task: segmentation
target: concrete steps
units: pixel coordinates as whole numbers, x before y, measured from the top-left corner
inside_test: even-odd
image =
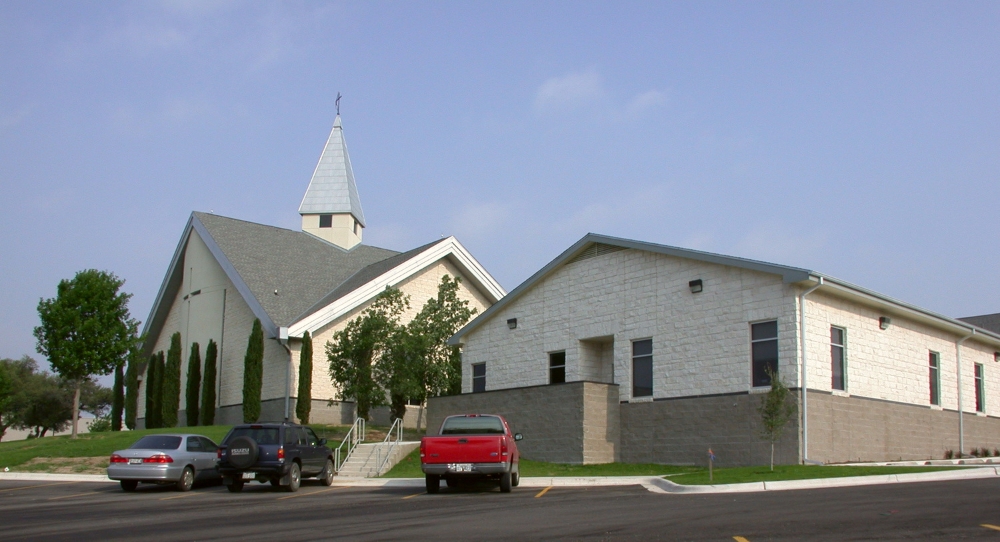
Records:
[[[373,443],[359,444],[337,474],[338,476],[363,478],[376,477],[388,471],[407,455],[419,446],[419,442],[401,442],[393,448],[392,454],[381,473],[376,472],[378,459],[377,449],[383,447],[383,443]],[[388,450],[388,445],[383,448]]]

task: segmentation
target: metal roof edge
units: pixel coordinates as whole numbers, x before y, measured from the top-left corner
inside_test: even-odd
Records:
[[[146,321],[143,326],[142,333],[146,338],[142,348],[144,357],[152,353],[148,350],[152,347],[146,343],[150,340],[149,332],[161,325],[159,314],[162,302],[170,287],[171,280],[176,272],[178,264],[189,237],[190,232],[192,228],[192,224],[195,219],[193,211],[189,216],[181,237],[176,247],[158,292]]]

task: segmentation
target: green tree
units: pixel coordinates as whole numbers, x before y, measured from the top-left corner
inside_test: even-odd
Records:
[[[125,396],[125,388],[124,365],[115,366],[113,388],[113,400],[110,415],[110,431],[121,431],[122,427],[122,417],[124,408]]]
[[[160,350],[157,354],[155,362],[156,366],[155,373],[156,378],[154,396],[155,403],[154,410],[156,428],[160,428],[164,427],[163,413],[164,393],[164,379],[166,364],[164,351]]]
[[[201,378],[201,368],[200,347],[199,343],[193,342],[191,348],[188,365],[188,373],[186,393],[186,417],[188,426],[197,426],[199,421],[199,406]]]
[[[775,444],[781,437],[787,424],[795,414],[795,409],[790,392],[784,382],[774,371],[768,370],[767,373],[771,382],[771,388],[769,392],[761,397],[758,412],[761,418],[761,424],[760,431],[761,437],[770,442],[770,468],[773,472],[774,462],[774,450]]]
[[[63,431],[73,418],[74,398],[77,394],[77,386],[75,382],[62,379],[44,372],[34,374],[29,380],[27,390],[27,406],[18,425],[18,429],[33,429],[34,437],[43,437],[49,431]]]
[[[159,428],[156,418],[159,411],[159,405],[157,399],[157,395],[159,387],[157,381],[157,368],[158,354],[153,354],[150,358],[146,368],[145,387],[145,429]]]
[[[338,386],[340,399],[354,399],[359,418],[369,419],[371,408],[385,404],[386,390],[377,380],[374,367],[383,355],[388,355],[400,329],[399,317],[409,305],[408,298],[395,288],[387,287],[362,314],[348,322],[344,329],[336,332],[326,346],[326,352],[329,363],[329,372],[332,379]]]
[[[263,334],[260,320],[255,318],[248,342],[244,363],[243,412],[244,423],[250,423],[258,421],[261,413],[261,399],[264,349]]]
[[[311,396],[313,361],[313,347],[311,335],[307,330],[303,334],[300,357],[298,389],[296,405],[296,415],[300,424],[308,424],[311,411],[311,404],[312,400]]]
[[[8,359],[0,359],[0,440],[5,434],[7,429],[21,426],[31,402],[30,397],[30,389],[32,380],[38,368],[36,360],[26,355],[18,360]]]
[[[107,415],[113,404],[114,398],[114,392],[112,388],[102,386],[93,379],[87,379],[81,384],[80,391],[80,410],[92,413],[96,419]]]
[[[176,427],[178,423],[178,414],[180,402],[181,363],[182,355],[181,336],[179,332],[175,332],[171,337],[171,343],[167,353],[166,362],[162,376],[162,399],[160,419],[162,427]]]
[[[206,352],[204,372],[204,380],[202,388],[201,411],[201,425],[206,426],[214,425],[215,418],[217,358],[217,347],[215,341],[210,339],[206,348]]]
[[[72,438],[77,438],[80,387],[84,380],[94,375],[105,375],[124,362],[137,333],[138,323],[131,318],[128,308],[129,294],[119,291],[124,282],[112,273],[94,270],[85,270],[77,273],[73,279],[59,281],[56,298],[39,300],[38,309],[41,325],[34,329],[38,352],[47,356],[53,369],[66,380],[74,383]]]
[[[132,430],[136,429],[136,423],[138,407],[139,391],[138,379],[142,354],[141,351],[141,344],[138,340],[137,343],[130,354],[125,373],[124,423],[127,428]]]

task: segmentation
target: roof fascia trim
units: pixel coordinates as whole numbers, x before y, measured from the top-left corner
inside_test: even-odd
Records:
[[[260,320],[263,327],[270,337],[279,337],[278,328],[254,295],[207,229],[197,218],[192,215],[191,226],[199,235],[211,253],[256,317]]]
[[[162,304],[163,300],[166,295],[172,278],[177,271],[178,264],[184,252],[192,226],[192,223],[195,219],[193,211],[187,221],[169,264],[168,269],[164,277],[158,292],[142,330],[142,335],[147,337],[148,342],[148,333],[151,332],[153,327],[159,327],[160,325],[156,320]],[[144,356],[151,353],[147,351],[147,345],[143,345]]]
[[[496,281],[454,237],[449,237],[444,242],[436,244],[368,282],[322,308],[289,325],[289,337],[301,337],[306,330],[314,332],[381,293],[386,287],[396,285],[437,261],[450,256],[486,289],[486,293],[498,301],[503,298],[506,293]]]

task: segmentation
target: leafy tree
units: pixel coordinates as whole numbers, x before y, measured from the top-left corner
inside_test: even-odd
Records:
[[[31,401],[19,426],[23,429],[34,428],[34,437],[43,437],[49,431],[63,431],[73,418],[73,398],[76,394],[74,385],[72,394],[62,386],[58,378],[46,373],[40,373],[34,380],[31,393]]]
[[[790,392],[782,379],[778,377],[775,371],[768,369],[767,373],[771,383],[771,388],[769,392],[761,397],[761,401],[758,407],[758,412],[761,418],[761,426],[760,431],[761,437],[770,442],[770,468],[773,472],[774,462],[774,450],[775,444],[780,438],[787,424],[791,420],[795,413]]]
[[[124,407],[125,395],[124,369],[123,365],[115,366],[113,389],[113,400],[110,415],[110,431],[121,431],[122,427],[122,416]]]
[[[5,434],[7,429],[21,426],[26,411],[30,404],[30,387],[32,379],[37,370],[37,362],[29,356],[25,355],[20,360],[6,359],[0,360],[0,440]]]
[[[343,399],[354,399],[359,418],[369,419],[371,408],[385,404],[386,391],[378,382],[374,369],[381,357],[389,352],[396,335],[400,331],[399,317],[409,305],[408,298],[395,288],[387,287],[360,316],[348,322],[345,328],[335,333],[326,347],[330,376],[339,387],[339,396]]]
[[[188,426],[197,426],[199,421],[199,405],[201,378],[201,369],[200,346],[198,342],[192,343],[188,366],[188,373],[186,393],[186,417]]]
[[[248,342],[244,363],[243,412],[244,423],[250,423],[258,421],[261,413],[261,400],[264,348],[262,327],[259,319],[255,319]]]
[[[215,416],[217,365],[217,347],[215,341],[210,339],[206,349],[206,354],[204,372],[204,382],[202,387],[201,410],[201,425],[207,426],[214,425]]]
[[[138,376],[140,372],[141,347],[136,346],[130,354],[125,373],[124,423],[127,428],[131,430],[136,429],[136,424],[139,394]]]
[[[178,423],[178,414],[180,403],[181,360],[182,356],[181,336],[179,332],[175,332],[171,337],[171,343],[167,353],[166,362],[162,376],[161,386],[162,390],[162,399],[160,419],[162,427],[176,427]]]
[[[313,362],[313,348],[312,339],[310,334],[307,330],[303,335],[300,354],[299,377],[297,398],[296,405],[296,415],[300,424],[308,424],[311,411],[311,404],[312,400],[311,395]]]
[[[114,399],[114,393],[112,389],[102,386],[92,379],[87,379],[82,384],[80,388],[80,399],[79,406],[82,411],[90,412],[97,418],[106,416],[112,406]]]
[[[124,362],[137,331],[138,323],[129,315],[128,304],[131,295],[118,290],[125,283],[112,273],[94,270],[86,270],[77,273],[73,279],[60,281],[55,298],[39,300],[38,309],[41,325],[34,329],[38,352],[47,356],[53,369],[65,379],[74,383],[72,438],[76,438],[79,412],[80,387],[85,379],[93,375],[105,375]]]
[[[4,418],[9,410],[14,401],[15,389],[14,379],[9,370],[6,363],[0,363],[0,440],[2,440],[7,428]],[[7,362],[6,358],[3,362]]]

